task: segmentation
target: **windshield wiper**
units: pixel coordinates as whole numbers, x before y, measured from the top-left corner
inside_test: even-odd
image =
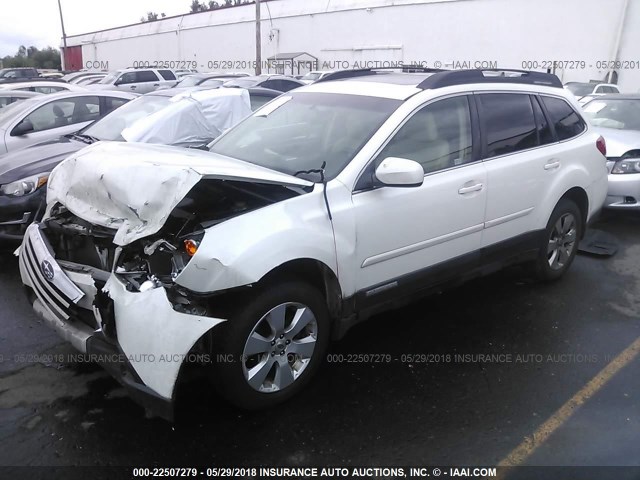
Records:
[[[327,183],[325,177],[325,173],[326,161],[324,161],[321,166],[317,169],[303,170],[295,172],[292,176],[297,176],[301,174],[320,174],[320,180],[323,186],[323,195],[328,215],[330,220],[332,220],[332,216],[328,200],[327,193]]]
[[[94,143],[99,141],[101,140],[97,138],[83,133],[76,133],[73,135],[82,139],[90,141],[87,143]]]
[[[95,137],[93,137],[89,135],[78,133],[71,133],[63,136],[71,139],[75,139],[87,144],[91,144],[96,142],[100,140]]]

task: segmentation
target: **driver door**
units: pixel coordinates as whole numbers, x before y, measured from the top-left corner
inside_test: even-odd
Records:
[[[389,295],[402,294],[424,287],[430,282],[455,274],[460,269],[473,268],[479,257],[487,196],[487,174],[480,157],[476,123],[471,113],[470,98],[464,94],[432,102],[416,111],[394,135],[365,172],[352,196],[356,227],[356,289],[365,306]],[[387,157],[397,157],[418,161],[426,172],[422,186],[405,188],[376,185],[372,179],[376,167]]]

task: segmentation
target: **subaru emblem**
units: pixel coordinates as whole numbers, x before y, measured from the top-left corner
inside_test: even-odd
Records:
[[[49,261],[45,260],[41,262],[41,268],[44,275],[46,277],[48,281],[52,281],[54,277],[54,271],[53,267]]]

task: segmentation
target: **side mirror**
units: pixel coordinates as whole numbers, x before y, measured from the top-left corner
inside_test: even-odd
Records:
[[[422,185],[424,178],[424,171],[422,165],[415,161],[407,159],[392,157],[388,157],[382,161],[375,171],[375,176],[378,181],[387,186],[404,187],[416,187]]]
[[[34,127],[31,121],[27,119],[25,119],[17,125],[12,131],[10,136],[22,136],[33,131],[34,131]]]

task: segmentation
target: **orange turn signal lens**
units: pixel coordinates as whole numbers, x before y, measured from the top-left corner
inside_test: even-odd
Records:
[[[184,240],[184,244],[186,253],[190,256],[193,257],[197,251],[199,246],[198,242],[192,239],[186,239],[188,240]]]

